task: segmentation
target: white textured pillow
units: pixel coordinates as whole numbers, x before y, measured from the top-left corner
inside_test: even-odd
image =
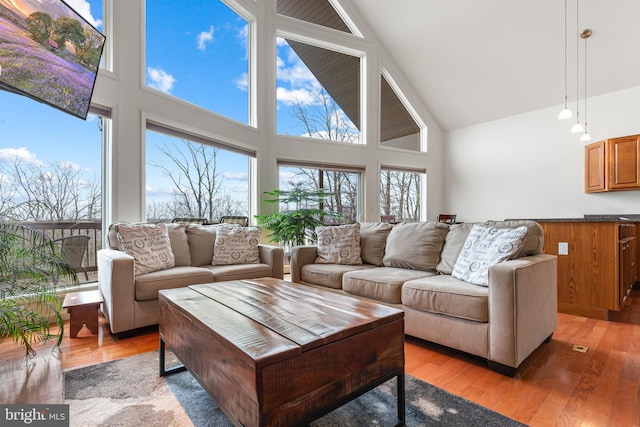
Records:
[[[509,259],[518,253],[523,244],[527,230],[524,226],[512,229],[502,229],[474,224],[457,259],[452,272],[452,276],[469,283],[488,287],[488,271],[490,266]]]
[[[117,224],[115,227],[117,238],[123,251],[134,257],[135,275],[138,275],[170,268],[175,267],[175,258],[171,248],[168,232],[166,224],[162,222],[157,223],[139,224]]]
[[[334,226],[316,227],[318,255],[314,263],[325,264],[331,264],[354,265],[362,264],[360,241],[360,223],[355,223],[346,225]]]
[[[260,227],[246,227],[234,225],[217,226],[212,264],[215,265],[252,264],[260,262],[258,245],[260,241],[261,231]]]

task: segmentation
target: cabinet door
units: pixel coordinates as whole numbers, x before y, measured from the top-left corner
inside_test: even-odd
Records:
[[[585,193],[606,191],[606,177],[607,179],[605,168],[606,161],[605,141],[601,141],[585,146]]]
[[[640,135],[634,135],[625,137],[609,139],[608,162],[608,167],[609,171],[608,178],[609,189],[640,189]]]

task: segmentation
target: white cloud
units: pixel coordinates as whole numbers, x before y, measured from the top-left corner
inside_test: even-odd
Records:
[[[91,10],[91,6],[88,1],[84,0],[65,0],[74,10],[95,27],[99,29],[102,25],[102,21],[100,19],[96,19],[92,14]]]
[[[317,80],[315,77],[302,61],[296,56],[293,61],[289,60],[289,67],[287,64],[279,55],[277,58],[277,80],[286,82],[292,85],[317,85]]]
[[[154,88],[166,93],[170,93],[176,81],[176,79],[170,74],[163,70],[158,68],[148,67],[147,73],[148,75],[148,85]]]
[[[214,27],[215,26],[211,25],[209,31],[205,31],[198,34],[197,39],[198,49],[203,51],[206,49],[206,45],[212,42],[213,38],[214,31]]]
[[[242,73],[239,77],[234,80],[234,82],[237,88],[243,91],[247,91],[248,89],[248,74],[246,73]]]
[[[244,181],[248,180],[248,173],[244,172],[223,172],[223,177],[228,180],[237,180]]]
[[[317,102],[317,98],[312,91],[305,89],[289,89],[282,87],[277,87],[276,92],[276,98],[278,102],[281,102],[287,105],[292,105],[296,104],[305,105],[311,105]]]
[[[0,162],[24,162],[40,166],[42,163],[35,154],[23,147],[21,148],[10,148],[0,149]]]

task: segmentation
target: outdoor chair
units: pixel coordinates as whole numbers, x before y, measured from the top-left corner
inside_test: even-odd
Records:
[[[83,259],[88,248],[88,244],[91,239],[91,236],[84,234],[76,235],[68,236],[53,240],[53,243],[59,245],[59,253],[66,263],[77,270],[84,272],[85,278],[88,282],[88,273],[86,268],[82,264]]]
[[[187,225],[192,224],[204,225],[208,224],[208,220],[206,218],[188,217],[177,217],[172,220],[172,223],[178,223]]]
[[[448,224],[455,224],[456,220],[456,214],[439,214],[438,217],[438,222],[440,222]]]
[[[246,216],[222,216],[220,222],[221,224],[225,223],[230,224],[238,224],[247,227],[249,222],[249,218]]]
[[[380,217],[380,221],[384,223],[396,224],[397,223],[396,219],[396,215],[381,215]]]

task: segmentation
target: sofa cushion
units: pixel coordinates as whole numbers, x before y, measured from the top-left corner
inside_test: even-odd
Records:
[[[508,228],[500,229],[476,224],[472,228],[458,257],[452,273],[452,277],[477,285],[488,286],[488,271],[490,266],[514,257],[521,249],[527,228],[523,226],[513,229]]]
[[[441,253],[440,260],[436,269],[440,274],[451,274],[459,254],[473,225],[472,223],[464,223],[458,224],[450,225],[449,231],[446,237]]]
[[[330,264],[355,265],[362,264],[360,241],[360,223],[333,226],[326,226],[316,227],[317,243],[318,248],[315,263]]]
[[[306,264],[301,269],[300,277],[303,282],[309,283],[335,289],[342,289],[342,279],[344,273],[351,271],[376,268],[371,264],[349,265],[325,264]]]
[[[135,275],[139,275],[152,272],[171,268],[175,266],[175,259],[171,247],[167,228],[165,222],[156,222],[158,223],[138,224],[119,224],[115,226],[117,237],[123,250],[134,258]]]
[[[436,273],[424,271],[389,267],[380,267],[371,269],[351,271],[344,274],[342,286],[343,290],[351,294],[369,298],[386,303],[401,304],[401,293],[402,285],[408,280],[434,275]]]
[[[402,289],[402,304],[411,308],[485,323],[489,321],[488,301],[489,293],[488,288],[470,284],[448,275],[435,276],[406,281]]]
[[[440,258],[440,253],[449,229],[448,225],[442,223],[426,222],[420,222],[416,223],[403,223],[394,225],[387,239],[383,262],[385,267],[392,267],[427,271],[430,270],[435,270]]]
[[[377,222],[379,223],[360,223],[360,235],[361,257],[363,263],[370,264],[377,266],[382,266],[386,243],[389,234],[393,226],[388,223]]]
[[[189,247],[188,238],[186,232],[186,225],[179,223],[166,223],[172,251],[175,258],[175,266],[191,266],[191,257]]]
[[[135,282],[135,299],[139,301],[158,299],[158,290],[177,288],[188,286],[194,284],[210,283],[214,281],[214,277],[211,271],[204,268],[200,268],[188,266],[181,266],[165,270],[148,273],[136,277]]]
[[[198,266],[211,265],[214,251],[214,246],[216,235],[217,226],[207,226],[205,225],[189,224],[186,229],[189,245],[189,249],[191,257],[191,266]]]
[[[202,266],[213,274],[214,278],[214,282],[227,281],[245,279],[251,279],[263,277],[272,277],[272,269],[268,264],[258,263],[253,263],[251,264],[221,265],[216,265]]]
[[[260,259],[258,245],[260,243],[261,229],[258,227],[245,227],[238,225],[220,225],[217,230],[214,248],[214,252],[211,263],[213,265],[223,265],[250,264],[259,263]]]

